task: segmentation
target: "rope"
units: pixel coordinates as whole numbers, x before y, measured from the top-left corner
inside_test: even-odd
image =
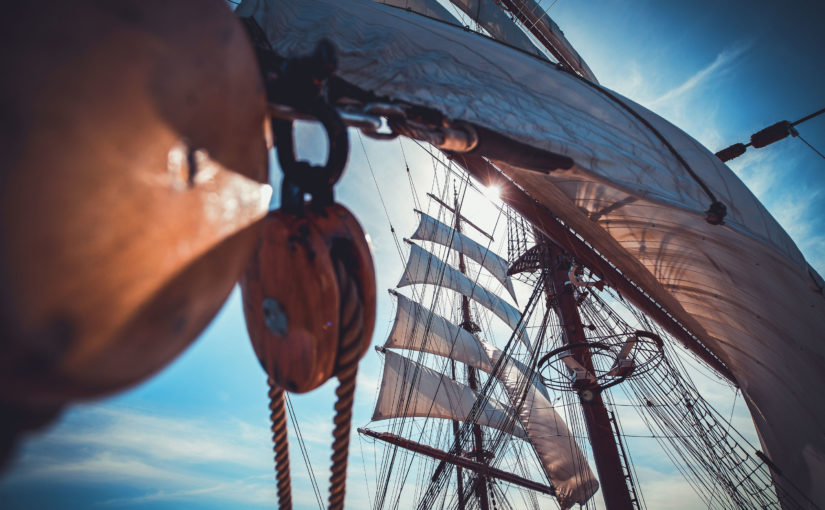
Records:
[[[329,506],[330,510],[337,510],[343,508],[344,501],[350,437],[350,431],[357,370],[361,351],[361,342],[364,332],[363,304],[356,283],[347,270],[346,265],[341,259],[335,259],[334,266],[341,296],[340,321],[340,341],[336,371],[338,375],[339,385],[336,391],[337,401],[334,407],[335,412],[332,449]]]
[[[296,418],[296,414],[289,397],[288,393],[284,394],[288,414],[294,430],[298,439],[299,448],[310,478],[312,488],[320,510],[324,509],[323,499],[320,492],[315,475],[302,434],[298,420]]]
[[[823,155],[820,151],[815,148],[800,135],[797,132],[796,136],[812,150],[818,155],[822,158],[825,159],[825,155]]]
[[[652,132],[677,160],[690,176],[701,188],[710,200],[711,204],[707,212],[708,216],[708,222],[712,224],[720,224],[726,213],[726,207],[716,197],[709,187],[693,169],[683,157],[663,134],[651,124],[648,120],[627,104],[611,91],[597,84],[591,82],[586,79],[580,78],[582,82],[599,92],[613,102],[629,113],[645,126]],[[568,73],[574,76],[579,77],[574,73]]]
[[[280,510],[288,510],[292,508],[288,441],[286,421],[286,414],[284,404],[284,390],[280,387],[270,378],[268,382],[270,387],[269,394],[270,401],[269,405],[273,445],[279,506]]]

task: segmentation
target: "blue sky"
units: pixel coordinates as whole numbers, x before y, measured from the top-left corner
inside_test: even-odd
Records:
[[[114,398],[75,407],[47,432],[28,441],[0,484],[0,506],[10,509],[83,508],[272,508],[275,497],[270,449],[265,378],[250,347],[241,312],[239,294],[235,290],[216,319],[190,349],[150,381]],[[589,1],[557,0],[550,13],[604,84],[643,104],[675,123],[714,151],[747,138],[750,134],[781,119],[793,120],[825,106],[824,31],[820,30],[825,8],[820,2],[681,2],[597,0]],[[822,274],[825,268],[825,163],[798,139],[787,139],[765,149],[753,150],[730,165],[793,237],[811,264]],[[393,308],[382,290],[394,286],[403,269],[368,167],[372,166],[395,229],[406,236],[413,231],[415,220],[398,142],[366,143],[368,162],[357,135],[352,135],[350,165],[336,193],[340,201],[352,209],[371,237],[376,261],[380,302],[374,344],[383,343]],[[325,501],[334,385],[329,384],[312,394],[292,397]],[[352,442],[348,503],[353,509],[368,506],[369,493],[374,489],[370,443]],[[654,458],[640,454],[641,469],[651,471],[645,490],[650,508],[663,507],[665,494],[678,495],[684,508],[695,508],[689,489],[658,468]],[[378,380],[377,356],[369,352],[361,366],[353,427],[368,422]],[[292,455],[297,508],[317,508],[298,451]],[[403,147],[415,179],[427,190],[432,166],[429,157],[408,142]],[[799,133],[821,151],[825,150],[825,120],[824,116],[799,126]],[[740,399],[734,418],[741,422],[748,419]]]

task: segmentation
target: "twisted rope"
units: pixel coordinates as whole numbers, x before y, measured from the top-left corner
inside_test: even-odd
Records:
[[[292,507],[288,441],[285,409],[284,402],[284,390],[280,387],[270,378],[268,381],[270,388],[269,392],[270,404],[269,404],[273,445],[279,506],[280,510],[291,510]]]
[[[356,283],[347,270],[343,261],[337,259],[334,264],[339,285],[341,300],[340,323],[340,343],[336,369],[339,385],[336,391],[337,400],[334,408],[336,413],[334,420],[332,464],[330,482],[329,510],[338,510],[343,508],[345,494],[352,411],[357,371],[361,350],[361,342],[364,330],[363,303]]]

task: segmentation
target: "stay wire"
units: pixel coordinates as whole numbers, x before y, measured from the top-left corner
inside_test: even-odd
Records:
[[[292,404],[291,399],[288,393],[284,391],[284,395],[289,417],[295,431],[298,440],[300,451],[309,475],[312,488],[320,509],[324,510],[324,503],[311,462],[309,458],[307,449],[303,437],[300,426],[296,418],[296,414]]]
[[[821,158],[825,160],[825,155],[815,148],[807,141],[797,132],[796,137],[798,138],[804,143]]]
[[[360,130],[357,131],[360,144],[364,153],[367,164],[378,194],[381,204],[386,216],[399,256],[403,262],[404,258],[402,249],[400,244],[386,205],[375,175],[372,165],[365,147],[363,139]]]

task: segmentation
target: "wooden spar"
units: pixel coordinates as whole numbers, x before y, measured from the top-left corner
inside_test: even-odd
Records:
[[[572,254],[588,268],[618,290],[626,298],[655,321],[707,364],[727,379],[738,386],[737,381],[726,365],[705,346],[695,332],[689,330],[650,296],[569,229],[549,210],[516,185],[496,168],[481,157],[466,154],[454,155],[452,159],[482,183],[496,182],[502,186],[501,199],[525,218],[566,251]]]
[[[460,218],[475,229],[480,233],[492,241],[495,239],[492,236],[463,216]],[[455,214],[456,210],[448,205],[442,201],[437,197],[431,193],[427,193],[427,196],[437,202],[437,203],[451,212]],[[414,211],[422,214],[426,214],[421,211],[414,209]]]
[[[629,510],[633,508],[629,488],[624,475],[617,443],[600,391],[596,388],[580,388],[579,397],[607,510]],[[546,242],[546,249],[542,267],[546,269],[547,284],[546,289],[547,296],[562,324],[562,339],[565,345],[587,343],[572,287],[567,281],[570,264],[569,255],[542,236],[538,236],[539,242]],[[589,347],[569,351],[572,357],[586,369],[589,374],[595,374]]]
[[[555,496],[556,492],[554,487],[530,480],[519,476],[465,457],[456,455],[419,443],[412,441],[391,433],[382,433],[363,428],[357,428],[359,433],[406,449],[474,472],[484,477],[494,478],[500,480],[548,495]]]

